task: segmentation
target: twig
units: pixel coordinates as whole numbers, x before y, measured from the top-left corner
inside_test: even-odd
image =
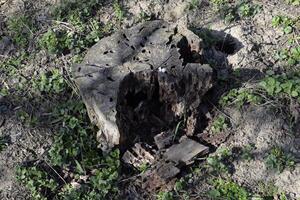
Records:
[[[49,167],[53,170],[55,174],[59,176],[62,181],[66,184],[67,184],[67,183],[63,177],[51,166],[49,164],[46,160],[43,160],[48,166]]]

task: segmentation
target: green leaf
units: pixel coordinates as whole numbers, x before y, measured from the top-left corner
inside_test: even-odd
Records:
[[[296,97],[300,94],[296,91],[292,91],[291,95],[292,97]]]
[[[293,27],[289,26],[286,26],[286,28],[285,26],[283,30],[285,34],[289,34],[293,32]]]

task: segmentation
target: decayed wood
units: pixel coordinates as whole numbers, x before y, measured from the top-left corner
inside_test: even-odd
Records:
[[[197,115],[197,108],[201,102],[201,98],[208,90],[211,86],[212,71],[210,67],[196,63],[187,63],[184,67],[180,65],[172,66],[163,68],[164,70],[158,71],[148,70],[140,72],[131,73],[125,77],[121,83],[118,99],[117,108],[117,122],[121,136],[122,143],[129,144],[133,141],[140,139],[145,142],[151,142],[156,135],[174,125],[178,120],[183,118],[186,113],[190,113],[189,119]],[[193,135],[195,129],[187,129],[191,132],[187,134]],[[198,121],[195,117],[193,121]]]
[[[167,187],[168,185],[174,177],[180,173],[180,169],[175,166],[176,165],[170,162],[166,163],[167,162],[159,162],[155,167],[149,170],[145,173],[143,174],[143,178],[142,176],[143,182],[142,187],[148,191],[156,191],[157,189]]]
[[[131,165],[135,167],[136,168],[138,168],[144,164],[153,164],[155,160],[154,155],[153,155],[144,148],[142,146],[140,143],[136,143],[134,147],[129,150],[128,150],[123,154],[122,159],[123,162]]]
[[[174,144],[169,148],[167,149],[162,158],[157,160],[153,166],[153,167],[149,169],[142,175],[142,179],[143,179],[142,183],[143,188],[149,191],[155,191],[155,190],[170,186],[173,184],[172,180],[180,173],[180,169],[184,166],[192,164],[194,160],[197,156],[203,156],[207,154],[209,150],[209,148],[193,140],[186,137],[182,137],[179,144]]]
[[[202,156],[208,153],[209,152],[209,148],[191,139],[187,138],[185,138],[178,144],[176,144],[167,149],[167,150],[164,154],[165,158],[168,160],[178,164],[184,163],[186,165],[193,163],[195,157],[198,156]]]
[[[173,133],[170,131],[166,131],[162,132],[154,137],[154,139],[155,143],[158,148],[159,149],[163,149],[171,145],[173,141],[174,137],[174,133]]]
[[[89,50],[82,64],[73,66],[74,77],[87,108],[92,122],[96,123],[100,129],[97,136],[101,149],[108,152],[114,145],[131,143],[136,139],[149,135],[149,140],[153,140],[154,136],[174,125],[186,113],[195,112],[203,96],[211,86],[212,68],[194,62],[199,58],[201,50],[201,39],[183,26],[176,24],[169,24],[163,21],[158,20],[143,23],[126,30],[121,31],[101,40]],[[194,130],[189,129],[192,136]]]

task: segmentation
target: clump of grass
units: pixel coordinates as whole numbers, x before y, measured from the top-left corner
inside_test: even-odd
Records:
[[[276,171],[281,172],[286,168],[294,169],[295,165],[295,162],[292,156],[288,154],[285,153],[282,149],[278,147],[273,147],[265,159],[265,163],[268,169],[278,170]]]
[[[114,11],[115,14],[119,22],[121,22],[123,19],[125,14],[122,8],[122,7],[118,1],[115,1],[113,5]]]

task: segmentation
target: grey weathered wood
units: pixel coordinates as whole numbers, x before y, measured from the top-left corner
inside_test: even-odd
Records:
[[[160,188],[164,188],[167,187],[168,183],[177,175],[180,173],[180,169],[175,166],[176,165],[170,162],[166,163],[167,162],[159,162],[155,167],[150,169],[145,173],[144,173],[142,177],[143,181],[142,187],[148,191],[155,191]]]
[[[162,132],[154,137],[155,144],[157,145],[158,149],[163,149],[171,145],[173,141],[174,135],[175,134],[170,131],[166,131]]]
[[[202,156],[208,153],[209,152],[209,148],[191,139],[187,138],[185,138],[178,144],[174,145],[167,149],[167,150],[164,154],[164,156],[166,159],[175,163],[183,163],[186,165],[193,163],[195,157],[198,156]]]
[[[140,143],[136,143],[135,146],[128,150],[123,154],[122,159],[123,162],[133,166],[136,168],[138,168],[144,164],[153,164],[155,160],[154,155],[145,149]]]
[[[88,51],[82,64],[72,66],[75,81],[79,88],[80,92],[87,107],[90,118],[99,128],[97,138],[103,151],[109,151],[114,145],[132,142],[136,139],[137,129],[144,126],[135,125],[138,121],[131,118],[140,110],[145,117],[144,121],[152,121],[148,126],[154,123],[160,128],[146,133],[155,135],[161,132],[162,129],[170,125],[183,116],[186,112],[190,111],[194,112],[201,101],[201,96],[203,96],[211,86],[212,69],[207,66],[203,66],[199,63],[193,63],[200,57],[201,47],[201,39],[190,31],[184,26],[176,24],[169,24],[163,21],[157,20],[137,25],[129,29],[120,31],[108,37],[102,39]],[[150,103],[152,97],[157,94],[152,89],[159,89],[159,95],[158,100],[165,104],[160,111],[162,113],[165,108],[165,116],[157,116],[156,113],[149,112],[149,107],[143,105]],[[146,94],[148,100],[138,102],[136,106],[127,112],[129,99],[127,98],[129,93],[133,93],[133,96],[146,89],[150,89]],[[134,79],[133,84],[129,80]],[[159,83],[159,88],[155,84]]]

